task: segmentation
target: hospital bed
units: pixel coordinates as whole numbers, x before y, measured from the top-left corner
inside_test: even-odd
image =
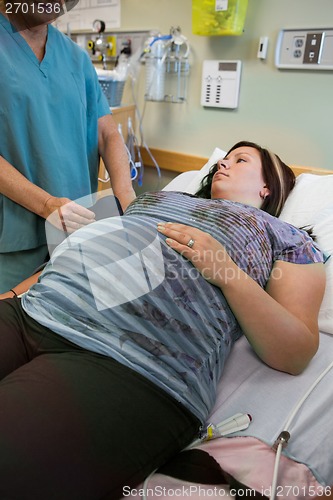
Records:
[[[333,182],[333,176],[330,171],[294,168],[297,178],[296,187],[289,197],[280,218],[298,227],[311,227],[317,242],[325,253],[326,261],[327,286],[319,317],[320,339],[320,348],[306,370],[297,377],[271,369],[259,360],[244,337],[237,341],[227,362],[218,390],[217,400],[207,423],[217,424],[236,414],[251,414],[252,420],[248,428],[216,439],[195,442],[192,449],[200,450],[212,458],[231,476],[250,489],[240,496],[254,496],[254,490],[269,498],[302,499],[333,497]],[[211,484],[194,477],[185,481],[157,471],[135,490],[124,490],[124,498],[143,498],[156,499],[175,497],[196,499],[201,498],[231,498],[236,495],[232,488],[221,484]],[[183,172],[163,189],[194,193],[198,187],[201,179],[218,159],[224,156],[225,152],[216,148],[207,162],[200,171]]]

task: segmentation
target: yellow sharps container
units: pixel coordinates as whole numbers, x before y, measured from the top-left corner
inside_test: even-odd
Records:
[[[248,0],[192,0],[192,30],[194,34],[206,36],[215,36],[238,35],[242,35],[248,4]]]

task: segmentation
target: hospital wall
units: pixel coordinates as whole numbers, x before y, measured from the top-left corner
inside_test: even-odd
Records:
[[[252,140],[272,149],[290,164],[309,165],[320,168],[333,169],[332,151],[333,131],[332,125],[333,107],[333,71],[280,70],[275,67],[274,56],[277,37],[281,28],[314,28],[333,27],[333,0],[250,0],[243,34],[239,36],[200,36],[192,34],[192,0],[121,0],[121,29],[157,29],[164,34],[168,34],[171,26],[180,26],[191,46],[191,70],[188,82],[187,101],[183,103],[146,102],[143,120],[144,137],[148,147],[207,157],[217,145],[225,150],[239,140]],[[242,60],[242,71],[239,106],[233,110],[202,107],[200,103],[202,64],[205,59],[231,60],[238,59]],[[140,111],[144,106],[144,78],[145,68],[142,64],[135,87]],[[267,60],[257,59],[258,42],[261,36],[269,37]],[[130,87],[126,86],[124,97],[125,102],[132,102]]]

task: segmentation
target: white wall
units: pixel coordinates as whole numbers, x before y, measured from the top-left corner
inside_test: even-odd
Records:
[[[152,147],[208,157],[216,145],[226,149],[240,139],[252,140],[272,149],[290,164],[311,165],[322,168],[333,169],[332,149],[333,83],[333,71],[289,71],[276,69],[274,65],[275,42],[281,28],[308,28],[333,27],[333,0],[250,0],[245,25],[245,31],[242,36],[208,37],[193,35],[191,21],[192,7],[191,0],[121,0],[121,29],[158,29],[163,33],[168,33],[171,26],[180,26],[192,46],[191,67],[187,102],[183,104],[174,104],[147,102],[143,123],[146,142]],[[242,59],[243,65],[239,108],[235,110],[204,108],[200,105],[201,73],[203,59]],[[266,61],[257,60],[258,40],[263,34],[269,37],[268,57]],[[144,67],[142,67],[137,86],[140,110],[143,106],[144,84]],[[128,87],[124,98],[130,103],[131,99]]]

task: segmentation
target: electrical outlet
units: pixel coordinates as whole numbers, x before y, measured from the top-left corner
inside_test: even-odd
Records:
[[[326,28],[324,29],[289,29],[281,30],[279,34],[276,46],[275,59],[276,66],[281,69],[288,69],[333,70],[333,28]]]
[[[298,60],[302,60],[304,56],[304,50],[306,38],[305,36],[301,36],[297,35],[298,36],[294,37],[293,46],[293,51],[292,56]]]

